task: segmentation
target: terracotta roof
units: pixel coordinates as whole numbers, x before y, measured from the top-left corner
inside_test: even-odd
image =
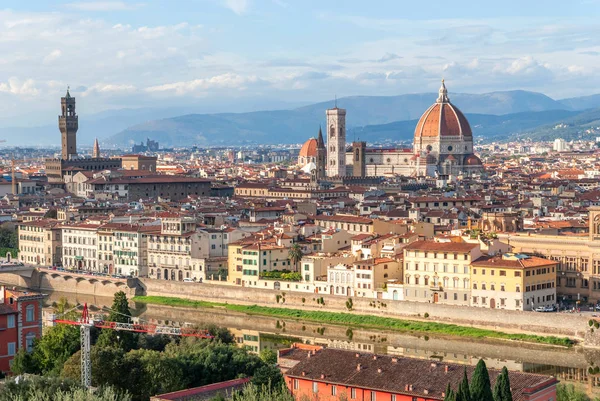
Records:
[[[517,269],[533,267],[539,267],[556,265],[558,262],[551,260],[534,256],[530,256],[526,258],[504,260],[502,256],[495,256],[493,257],[483,257],[478,259],[472,263],[472,267],[510,268]]]
[[[427,109],[420,119],[415,130],[415,137],[462,136],[472,137],[472,132],[470,126],[466,118],[459,109],[450,103],[435,103]]]
[[[386,392],[436,400],[443,400],[443,394],[449,382],[455,390],[462,380],[465,369],[470,380],[476,367],[419,359],[359,353],[333,349],[323,349],[308,357],[308,352],[303,360],[286,372],[286,376],[299,379],[330,383],[344,386],[377,390]],[[557,381],[554,377],[550,376],[510,371],[509,376],[514,401],[526,401],[530,394],[555,385]],[[492,387],[501,372],[495,369],[488,369]]]
[[[315,220],[329,221],[346,223],[361,224],[372,224],[374,220],[367,218],[355,216],[341,215],[328,216],[326,215],[318,215],[320,216],[315,216]]]
[[[437,251],[458,252],[468,252],[480,245],[475,243],[453,242],[422,241],[416,241],[406,246],[404,249],[409,250]]]
[[[311,138],[304,143],[299,153],[300,158],[301,157],[316,157],[317,155],[317,141],[315,138]]]

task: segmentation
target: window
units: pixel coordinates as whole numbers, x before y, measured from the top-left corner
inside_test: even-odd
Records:
[[[350,398],[352,399],[356,399],[356,390],[355,388],[351,388],[350,393],[351,394]]]
[[[26,336],[26,350],[27,352],[31,352],[33,349],[33,343],[35,338],[35,334],[33,332],[29,332]]]
[[[337,387],[334,385],[332,385],[331,388],[331,394],[332,396],[336,396],[337,392]]]
[[[16,354],[16,344],[15,342],[11,342],[9,343],[8,344],[8,356],[12,356]]]
[[[500,276],[506,276],[506,271],[504,270],[500,270],[499,273]]]
[[[317,382],[313,382],[313,386],[312,387],[313,393],[318,393],[318,384]]]
[[[26,307],[26,321],[29,322],[33,322],[34,320],[34,306],[32,305],[30,305]]]
[[[372,391],[371,392],[371,401],[376,401],[376,392]]]
[[[15,315],[8,315],[7,318],[7,328],[15,328]]]
[[[394,393],[391,397],[391,401],[397,401],[396,395]]]
[[[514,277],[521,277],[521,272],[519,271],[515,271],[514,273]]]

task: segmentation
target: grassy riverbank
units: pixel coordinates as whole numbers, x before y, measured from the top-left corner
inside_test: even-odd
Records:
[[[362,327],[413,333],[427,333],[472,338],[489,338],[566,346],[572,346],[574,341],[565,337],[545,336],[526,334],[505,333],[497,331],[443,323],[405,320],[387,317],[336,312],[303,310],[290,308],[269,307],[254,305],[241,305],[191,300],[173,297],[155,296],[135,296],[132,301],[143,303],[180,307],[203,308],[209,308],[218,307],[237,312],[283,318],[288,318],[330,324],[335,324],[356,327]]]

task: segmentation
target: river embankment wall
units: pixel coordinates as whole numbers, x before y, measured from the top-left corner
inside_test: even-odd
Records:
[[[588,324],[590,317],[578,314],[526,312],[403,301],[383,300],[368,298],[352,297],[352,310],[348,310],[346,303],[348,297],[323,294],[313,294],[269,289],[247,288],[231,285],[203,283],[190,283],[142,278],[128,279],[112,279],[104,277],[75,274],[41,269],[33,271],[31,277],[24,277],[17,274],[0,273],[0,283],[42,291],[54,291],[112,297],[115,292],[123,291],[130,297],[135,295],[166,296],[222,303],[268,306],[373,315],[418,320],[433,321],[510,332],[563,336],[585,340],[586,345],[595,346],[600,345],[600,330],[594,330]],[[320,298],[324,299],[322,304],[317,302]]]

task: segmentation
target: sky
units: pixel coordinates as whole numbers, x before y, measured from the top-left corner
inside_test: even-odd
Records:
[[[445,78],[449,92],[475,93],[519,89],[542,92],[556,99],[600,93],[600,23],[600,0],[439,1],[369,0],[166,0],[100,1],[2,0],[0,8],[0,120],[3,126],[23,126],[55,122],[60,100],[68,85],[78,102],[78,114],[125,108],[179,108],[201,112],[236,112],[268,108],[283,108],[352,95],[392,95],[438,91],[440,80]]]

